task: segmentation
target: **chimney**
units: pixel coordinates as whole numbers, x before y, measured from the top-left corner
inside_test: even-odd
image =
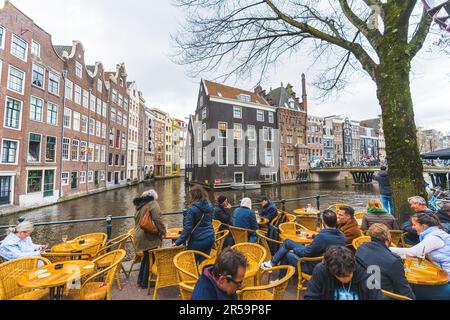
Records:
[[[307,98],[306,85],[306,78],[304,73],[302,73],[302,96],[303,104],[305,112],[307,112],[308,108]]]

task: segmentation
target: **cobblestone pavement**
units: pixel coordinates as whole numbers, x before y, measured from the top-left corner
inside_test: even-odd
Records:
[[[153,294],[153,288],[151,288],[150,295],[147,295],[147,289],[142,289],[137,286],[137,280],[139,264],[134,266],[134,270],[131,274],[129,278],[126,278],[122,271],[120,277],[122,285],[122,290],[118,289],[116,282],[114,283],[111,295],[112,300],[152,300]],[[158,292],[157,300],[181,300],[178,287],[176,286],[159,289]],[[296,291],[297,281],[295,279],[290,281],[284,297],[285,300],[296,300]],[[130,263],[125,261],[124,266],[127,271],[129,270]]]

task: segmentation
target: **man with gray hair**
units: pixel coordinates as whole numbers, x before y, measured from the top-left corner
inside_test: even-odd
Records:
[[[414,213],[414,214],[419,213],[433,213],[433,211],[427,207],[426,201],[423,197],[419,196],[414,196],[407,199],[410,206]],[[405,239],[406,243],[412,245],[418,244],[420,242],[419,237],[416,230],[414,229],[410,218],[408,221],[404,222],[401,226],[401,230],[406,231]]]

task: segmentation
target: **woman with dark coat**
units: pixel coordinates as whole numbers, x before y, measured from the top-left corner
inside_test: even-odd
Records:
[[[163,239],[166,233],[166,228],[162,221],[161,212],[158,202],[157,203],[158,196],[155,190],[150,190],[145,192],[139,197],[135,198],[133,202],[136,208],[135,221],[135,243],[137,252],[143,251],[144,255],[143,260],[142,260],[138,277],[138,286],[142,288],[148,288],[149,266],[149,250],[151,250],[160,247]],[[151,212],[152,219],[159,231],[158,234],[149,233],[140,228],[139,223],[143,213],[148,210],[152,211]]]
[[[197,185],[191,188],[189,192],[190,194],[191,205],[188,209],[183,218],[183,230],[180,236],[177,240],[174,245],[179,246],[187,243],[187,249],[200,251],[208,255],[209,255],[214,244],[215,240],[215,236],[212,223],[213,217],[213,208],[207,199],[208,199],[208,194],[201,186]],[[203,261],[204,257],[196,256],[197,262]]]

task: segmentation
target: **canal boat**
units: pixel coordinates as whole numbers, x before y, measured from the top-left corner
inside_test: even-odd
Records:
[[[246,184],[247,183],[232,183],[230,186],[231,189],[236,190],[248,190],[261,189],[261,185],[260,184],[252,183],[254,184],[250,183]]]

